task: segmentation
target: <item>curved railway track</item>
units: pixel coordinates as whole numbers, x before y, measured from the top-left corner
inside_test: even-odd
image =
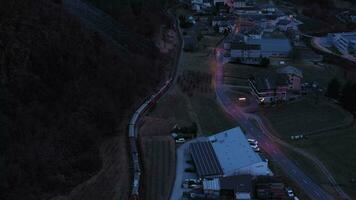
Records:
[[[173,84],[176,78],[178,61],[181,53],[183,44],[181,31],[179,27],[179,22],[169,10],[167,14],[171,16],[175,21],[175,28],[178,33],[178,48],[179,50],[174,63],[175,68],[170,75],[171,78],[164,83],[156,93],[146,99],[139,107],[134,113],[131,118],[128,127],[128,134],[130,146],[130,152],[132,169],[132,173],[131,194],[131,200],[136,200],[140,199],[141,192],[140,192],[142,180],[143,173],[142,166],[142,161],[139,154],[138,147],[138,126],[141,122],[141,118],[145,115],[145,113],[149,111],[168,90]]]

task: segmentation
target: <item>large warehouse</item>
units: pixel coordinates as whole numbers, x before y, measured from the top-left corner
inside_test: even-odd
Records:
[[[246,174],[257,176],[258,175],[270,175],[271,171],[269,170],[267,162],[263,160],[257,153],[253,151],[247,139],[242,131],[238,126],[237,128],[230,129],[209,137],[204,141],[192,143],[190,146],[190,152],[195,165],[199,177],[204,178],[222,177]]]

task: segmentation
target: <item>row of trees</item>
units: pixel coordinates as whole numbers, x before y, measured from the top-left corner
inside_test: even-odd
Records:
[[[344,108],[348,110],[352,113],[355,114],[356,108],[356,83],[350,82],[345,83],[344,86],[337,78],[333,78],[329,83],[327,91],[325,95],[330,98],[338,100]]]

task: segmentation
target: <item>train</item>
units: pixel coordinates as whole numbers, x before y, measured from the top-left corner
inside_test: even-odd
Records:
[[[166,81],[160,89],[154,94],[145,100],[134,113],[130,120],[128,128],[128,134],[130,146],[130,150],[132,169],[132,174],[133,180],[131,186],[131,194],[130,200],[138,200],[140,196],[140,190],[142,170],[140,157],[139,155],[137,138],[138,139],[137,127],[138,127],[142,116],[148,111],[154,107],[157,102],[162,96],[169,88],[172,84],[174,79],[170,77],[170,79]]]

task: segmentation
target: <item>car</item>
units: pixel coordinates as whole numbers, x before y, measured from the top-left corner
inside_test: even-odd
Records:
[[[199,183],[199,180],[191,178],[192,179],[185,179],[184,182],[190,184],[195,184]]]
[[[255,153],[256,152],[260,152],[260,148],[258,147],[256,148],[254,148]]]
[[[176,143],[184,143],[185,141],[185,139],[184,138],[180,138],[176,140],[175,139]]]
[[[294,200],[301,200],[296,196],[294,196]]]
[[[258,143],[258,141],[254,139],[248,139],[249,144],[253,145],[257,145]]]
[[[190,183],[189,188],[194,189],[198,189],[202,187],[202,185],[195,184],[191,184]]]
[[[256,149],[258,148],[258,145],[256,144],[251,144],[251,146],[250,144],[251,148]]]
[[[290,197],[294,197],[294,193],[292,189],[288,187],[285,188],[285,189],[287,193],[288,196]]]

